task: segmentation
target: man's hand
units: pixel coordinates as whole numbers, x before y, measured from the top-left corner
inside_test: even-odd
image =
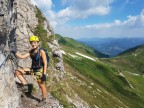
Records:
[[[47,74],[43,74],[41,78],[42,81],[46,81]]]

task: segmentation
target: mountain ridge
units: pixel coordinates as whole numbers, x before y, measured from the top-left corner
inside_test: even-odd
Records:
[[[120,53],[130,48],[134,47],[138,45],[144,44],[144,38],[94,38],[90,39],[86,39],[88,40],[83,39],[79,40],[81,39],[77,40],[88,45],[98,50],[99,51],[103,52],[110,55],[112,57],[116,56]]]
[[[57,38],[60,45],[62,46],[63,45],[68,46],[72,48],[72,47],[77,49],[78,50],[86,50],[82,52],[87,52],[91,54],[91,55],[95,55],[97,57],[103,58],[107,58],[110,56],[105,54],[104,54],[100,52],[85,44],[79,42],[72,38],[64,37],[63,37],[58,34],[56,34],[56,38]]]
[[[136,52],[136,50],[143,48],[144,48],[144,44],[140,45],[139,45],[129,49],[119,54],[118,56],[120,56],[124,55],[128,53],[132,53]]]

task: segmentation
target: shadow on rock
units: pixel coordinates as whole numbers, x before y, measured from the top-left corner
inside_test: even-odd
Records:
[[[22,98],[26,96],[28,98],[36,100],[38,102],[40,102],[40,99],[35,97],[35,96],[32,95],[33,85],[34,84],[28,84],[28,92],[22,93],[21,98],[22,96]],[[21,83],[17,82],[16,83],[18,90],[22,91],[22,89],[23,85]]]

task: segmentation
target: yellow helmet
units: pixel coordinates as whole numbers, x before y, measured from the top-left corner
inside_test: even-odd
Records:
[[[30,43],[32,41],[37,41],[38,43],[39,39],[37,36],[31,36],[29,39]]]

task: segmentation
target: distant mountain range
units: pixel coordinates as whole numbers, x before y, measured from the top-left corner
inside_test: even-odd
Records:
[[[144,38],[92,38],[90,39],[79,39],[78,41],[86,44],[103,53],[110,55],[111,57],[115,56],[124,51],[131,48],[139,45],[144,44]]]
[[[65,47],[65,48],[69,53],[69,50],[74,52],[75,51],[81,51],[81,52],[89,54],[90,56],[94,56],[95,54],[95,57],[104,58],[108,58],[109,56],[109,55],[102,53],[99,51],[85,44],[79,42],[71,38],[65,37],[63,37],[58,34],[56,34],[56,38],[59,40],[59,44],[64,47]]]

